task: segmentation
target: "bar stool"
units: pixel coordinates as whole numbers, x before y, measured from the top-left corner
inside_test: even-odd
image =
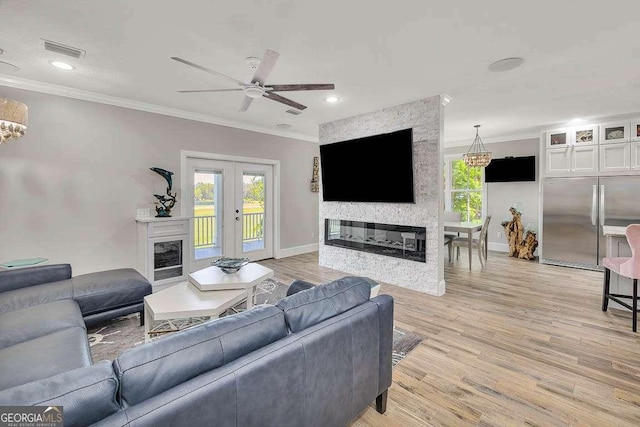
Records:
[[[632,328],[633,332],[637,332],[638,294],[638,279],[640,279],[640,224],[632,224],[627,227],[625,234],[628,242],[631,248],[632,254],[632,258],[612,257],[603,258],[603,265],[605,269],[603,292],[602,310],[607,311],[609,299],[616,302],[632,311]],[[619,275],[633,280],[633,295],[610,294],[610,279],[611,271]],[[620,298],[632,299],[631,305],[621,301]]]

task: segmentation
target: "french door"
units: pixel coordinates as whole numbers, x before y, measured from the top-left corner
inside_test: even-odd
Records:
[[[254,261],[273,257],[273,166],[269,165],[205,159],[187,158],[188,193],[186,210],[192,218],[190,245],[191,255],[191,272],[210,266],[212,259],[220,256],[233,257],[246,257]]]

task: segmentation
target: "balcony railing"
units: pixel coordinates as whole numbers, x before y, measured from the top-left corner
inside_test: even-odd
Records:
[[[200,216],[194,217],[194,244],[195,248],[211,246],[217,246],[217,239],[216,217],[215,216]]]
[[[200,216],[194,217],[194,244],[195,248],[218,246],[217,220],[215,215],[211,216]],[[263,238],[264,234],[264,213],[248,213],[243,215],[243,242],[255,241]]]
[[[250,241],[259,240],[263,238],[264,213],[250,213],[248,214],[243,214],[243,242]]]

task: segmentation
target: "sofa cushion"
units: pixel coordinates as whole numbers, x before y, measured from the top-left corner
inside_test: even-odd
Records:
[[[377,284],[373,280],[363,277],[350,276],[302,291],[278,301],[276,305],[284,311],[287,324],[292,333],[299,331],[342,313],[369,300],[371,288]]]
[[[72,273],[70,264],[57,264],[53,265],[38,266],[20,269],[9,270],[0,272],[0,292],[4,292],[30,286],[34,286],[46,283],[70,279]]]
[[[0,315],[0,348],[4,348],[10,346],[72,327],[85,328],[82,315],[76,302],[70,299],[67,299],[25,308]]]
[[[0,314],[22,309],[64,299],[71,299],[73,294],[72,281],[69,279],[16,289],[9,291],[0,293]]]
[[[77,276],[72,278],[73,290],[73,298],[78,304],[82,312],[85,316],[118,308],[142,302],[145,296],[151,294],[152,290],[150,283],[139,273],[133,269],[117,269]]]
[[[212,321],[160,339],[155,342],[137,347],[126,351],[114,361],[114,369],[120,382],[120,401],[125,407],[139,403],[203,373],[219,367],[229,362],[286,336],[287,332],[283,312],[274,306],[261,306],[244,312]]]
[[[86,330],[82,327],[73,327],[15,345],[0,349],[0,391],[33,381],[50,377],[59,373],[82,367],[91,365],[91,357],[87,339]]]
[[[110,362],[103,361],[98,364],[61,373],[48,378],[22,385],[0,392],[0,406],[12,405],[37,406],[63,406],[64,426],[86,426],[94,423],[117,412],[119,408],[116,397],[118,383]]]

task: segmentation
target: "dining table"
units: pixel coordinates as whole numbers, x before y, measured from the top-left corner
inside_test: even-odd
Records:
[[[478,232],[482,229],[483,222],[460,222],[444,221],[444,231],[447,232],[464,233],[467,235],[468,241],[469,268],[471,271],[472,263],[472,255],[473,237],[473,233]]]

